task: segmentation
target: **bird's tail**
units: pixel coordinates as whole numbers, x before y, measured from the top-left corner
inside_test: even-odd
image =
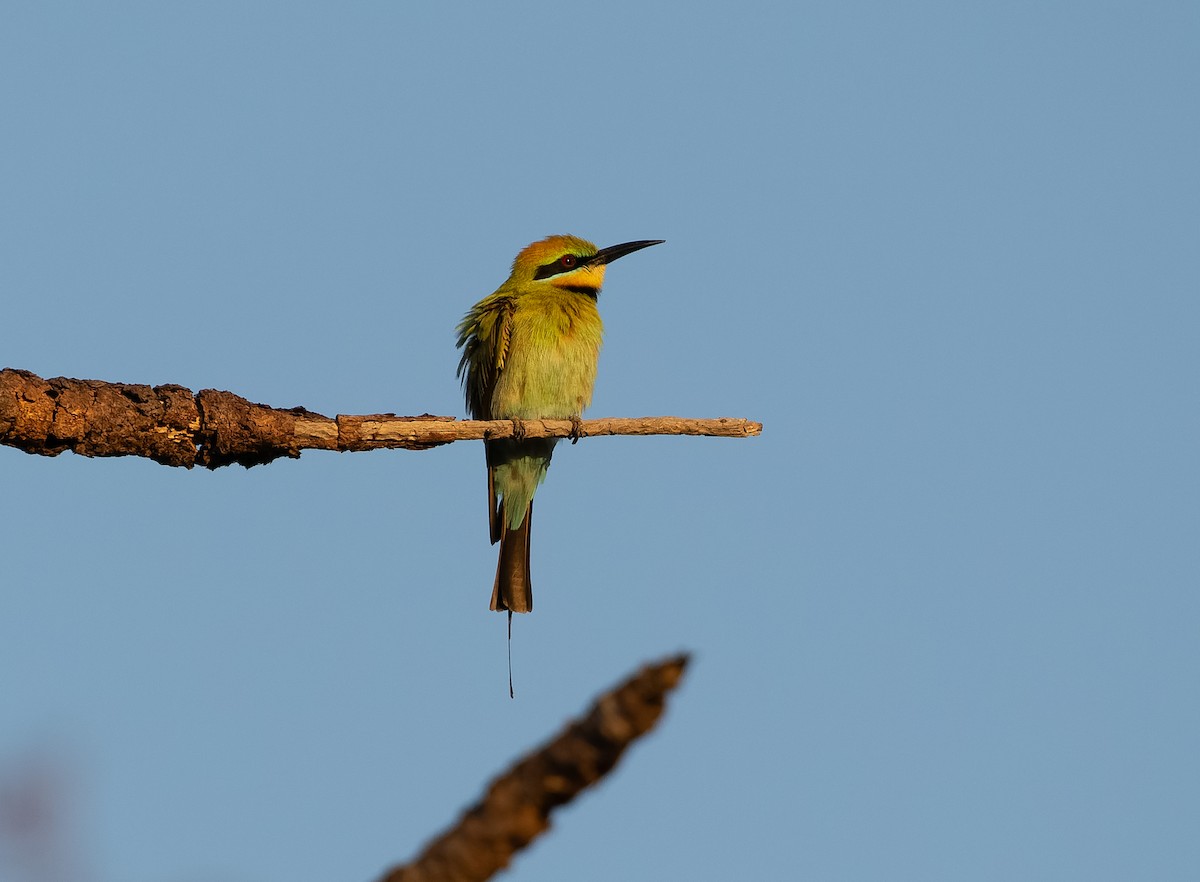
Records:
[[[500,519],[502,527],[498,565],[490,608],[497,611],[507,610],[511,612],[527,613],[532,611],[532,596],[530,580],[529,550],[532,501],[519,528],[510,529],[502,511]]]

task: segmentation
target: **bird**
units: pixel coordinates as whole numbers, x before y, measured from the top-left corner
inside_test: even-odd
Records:
[[[529,567],[529,547],[533,497],[546,475],[558,438],[523,439],[518,420],[570,419],[576,426],[572,439],[578,440],[581,414],[590,405],[604,329],[597,305],[607,265],[622,257],[666,240],[636,240],[600,249],[587,240],[569,235],[553,235],[526,246],[514,258],[510,276],[495,292],[474,304],[457,327],[457,345],[462,351],[457,374],[462,383],[468,414],[478,420],[514,420],[514,438],[485,440],[491,542],[501,544],[490,609],[511,613],[529,613],[533,607]]]

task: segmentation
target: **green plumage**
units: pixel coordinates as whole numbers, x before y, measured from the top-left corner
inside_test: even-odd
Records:
[[[475,419],[579,419],[591,400],[603,330],[596,302],[608,262],[654,242],[628,243],[599,251],[592,243],[570,236],[553,236],[529,246],[516,257],[510,277],[498,290],[475,305],[456,329],[462,353],[458,373],[463,382],[467,411]],[[546,474],[557,439],[505,439],[485,442],[489,481],[489,509],[492,542],[502,543],[491,609],[525,613],[533,609],[529,575],[529,532],[534,494]]]

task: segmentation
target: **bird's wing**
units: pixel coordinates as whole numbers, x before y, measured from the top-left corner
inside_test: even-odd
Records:
[[[457,346],[463,350],[457,372],[463,384],[468,414],[477,419],[491,419],[491,398],[498,378],[506,365],[510,345],[515,304],[511,296],[502,292],[497,292],[475,305],[458,326]]]
[[[463,350],[457,373],[462,380],[468,413],[476,419],[492,419],[491,400],[497,381],[507,362],[511,338],[515,302],[511,296],[501,291],[477,303],[458,326],[458,346]],[[490,538],[493,544],[499,541],[501,534],[501,514],[494,483],[493,443],[485,442],[488,471],[489,517]]]
[[[495,485],[495,465],[493,461],[494,445],[490,442],[485,442],[485,454],[487,461],[488,489],[489,503],[488,511],[489,515],[489,536],[491,544],[499,542],[503,534],[503,508],[498,498]]]

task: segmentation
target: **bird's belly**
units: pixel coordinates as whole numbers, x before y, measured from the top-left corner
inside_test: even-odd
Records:
[[[507,363],[497,379],[492,401],[492,416],[498,419],[566,419],[579,417],[591,401],[600,345],[599,317],[593,333],[577,325],[568,327],[565,334],[556,329],[550,334],[542,327],[516,326],[510,347]]]

